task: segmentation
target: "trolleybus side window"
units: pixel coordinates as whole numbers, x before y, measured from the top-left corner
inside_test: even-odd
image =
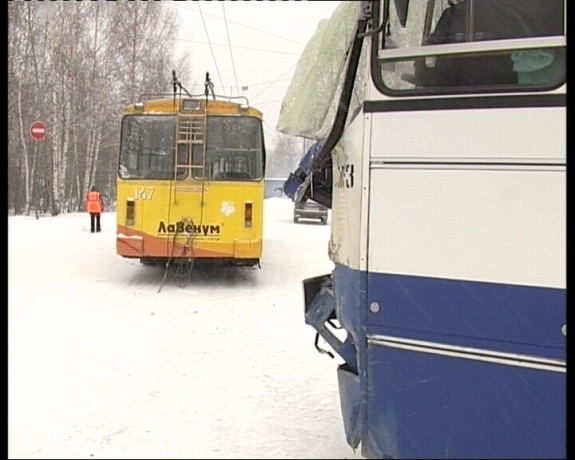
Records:
[[[374,81],[381,91],[393,94],[417,91],[430,92],[457,92],[473,90],[504,91],[551,89],[565,80],[566,60],[564,42],[541,41],[541,47],[534,48],[532,44],[527,48],[520,39],[546,38],[564,39],[564,0],[431,0],[425,1],[403,0],[385,0],[389,8],[389,18],[387,32],[374,41],[373,68]],[[394,59],[403,48],[407,59],[396,62],[395,66],[386,66],[386,42],[396,45]],[[407,3],[407,19],[401,22],[396,11],[404,11]],[[437,48],[437,55],[426,54],[438,45],[453,45],[448,48]],[[477,48],[477,42],[484,42],[486,46]],[[403,3],[403,8],[395,8],[395,3]],[[379,16],[383,21],[385,16],[381,10]]]

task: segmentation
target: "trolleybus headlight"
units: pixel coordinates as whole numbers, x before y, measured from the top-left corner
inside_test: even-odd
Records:
[[[250,202],[246,202],[245,205],[245,227],[247,228],[251,228],[252,226],[252,203]]]

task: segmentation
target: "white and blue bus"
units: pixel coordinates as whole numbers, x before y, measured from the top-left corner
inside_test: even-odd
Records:
[[[332,208],[331,236],[326,256],[334,262],[334,272],[304,280],[305,320],[337,354],[341,364],[337,368],[343,422],[348,443],[369,458],[566,458],[566,21],[564,0],[380,0],[341,3],[330,20],[322,23],[303,54],[283,104],[278,130],[322,142],[308,173],[301,174],[297,201],[313,200]]]

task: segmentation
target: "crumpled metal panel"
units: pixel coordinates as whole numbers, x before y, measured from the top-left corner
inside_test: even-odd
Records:
[[[315,33],[306,46],[298,62],[292,79],[284,97],[276,129],[283,133],[318,140],[325,140],[331,129],[337,109],[343,83],[348,52],[355,37],[361,2],[342,1],[329,20],[325,19],[320,22]],[[357,82],[353,89],[356,93],[352,99],[351,111],[364,100],[365,80],[365,69],[368,48],[364,44],[358,77],[364,84]]]
[[[351,372],[345,364],[337,368],[341,409],[347,441],[352,448],[357,448],[360,442],[360,425],[361,397],[359,379],[358,374]]]

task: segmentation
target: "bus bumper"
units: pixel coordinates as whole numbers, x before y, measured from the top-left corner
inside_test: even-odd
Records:
[[[260,239],[235,239],[234,242],[233,255],[234,259],[259,259],[261,255],[262,251],[262,243]]]
[[[117,235],[116,244],[117,254],[121,255],[122,257],[135,258],[141,257],[143,254],[143,237],[138,235],[131,235],[131,236],[119,234]]]
[[[346,339],[342,341],[329,329],[328,325],[338,328],[332,321],[337,320],[336,307],[336,300],[334,296],[333,284],[331,275],[323,275],[318,277],[303,280],[303,284],[305,303],[305,323],[313,327],[317,332],[315,346],[318,351],[333,357],[332,353],[319,347],[317,339],[321,336],[330,346],[345,362],[338,367],[338,381],[340,397],[341,410],[348,444],[354,448],[358,447],[360,440],[360,413],[361,405],[360,382],[356,362],[356,349],[349,331]]]

